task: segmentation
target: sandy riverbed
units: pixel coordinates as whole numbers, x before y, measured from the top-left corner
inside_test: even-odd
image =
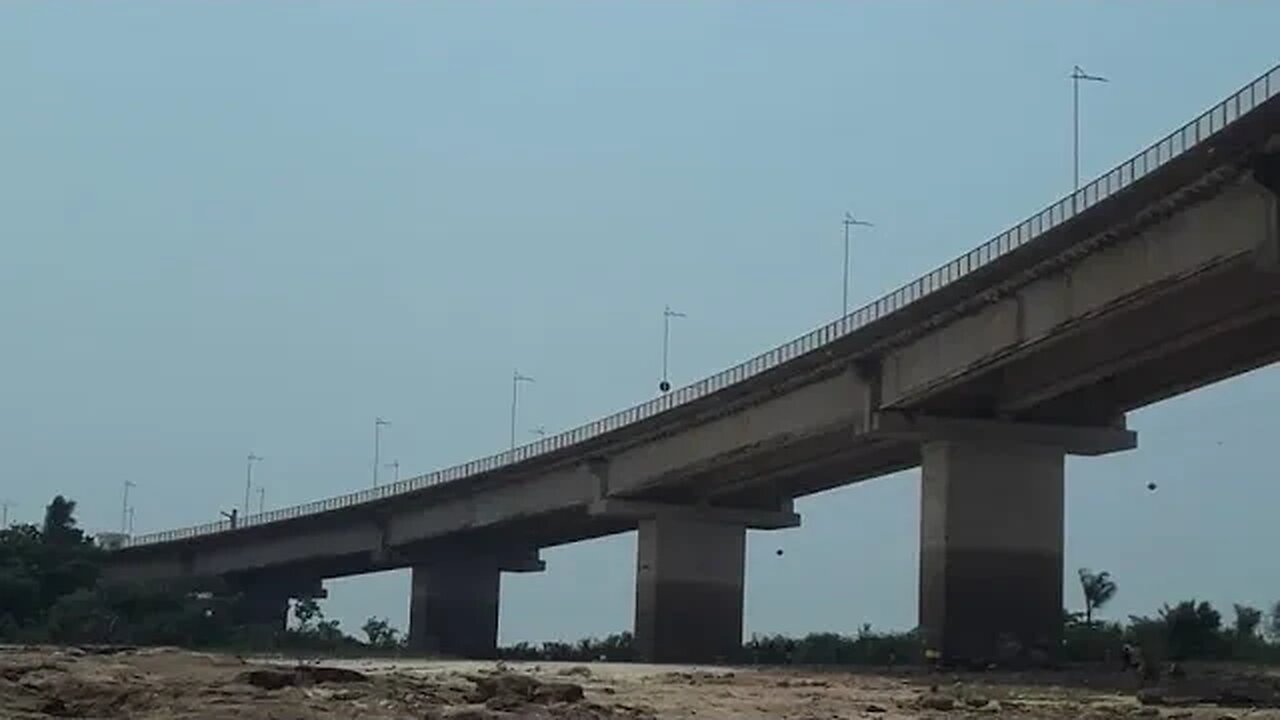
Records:
[[[680,667],[618,664],[492,663],[382,659],[309,661],[301,672],[296,663],[162,649],[0,647],[0,719],[67,717],[172,720],[180,718],[459,718],[560,718],[574,720],[618,718],[672,718],[709,720],[963,717],[1084,718],[1162,717],[1207,720],[1280,717],[1280,711],[1249,705],[1268,705],[1280,687],[1268,674],[1206,670],[1213,677],[1180,694],[1166,690],[1139,703],[1136,679],[1105,668],[1070,672],[950,674],[914,669],[871,671]]]

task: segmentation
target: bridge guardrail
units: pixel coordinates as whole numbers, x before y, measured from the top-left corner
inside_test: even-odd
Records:
[[[238,528],[260,525],[361,504],[486,472],[590,439],[655,415],[744,380],[829,343],[897,310],[1014,250],[1142,178],[1213,135],[1280,92],[1280,64],[1159,141],[1074,192],[971,251],[839,319],[733,367],[630,408],[564,432],[507,451],[379,487],[241,518]],[[233,530],[228,520],[196,526],[152,533],[129,539],[124,546],[129,548]]]

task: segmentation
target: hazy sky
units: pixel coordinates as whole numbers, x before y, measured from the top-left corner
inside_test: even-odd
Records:
[[[841,215],[848,209],[877,223],[856,235],[852,296],[860,304],[986,240],[1069,190],[1072,64],[1113,79],[1084,89],[1083,172],[1099,174],[1274,65],[1280,5],[1269,3],[810,3],[184,2],[42,3],[9,1],[0,5],[0,498],[15,502],[11,518],[34,522],[55,491],[77,499],[88,530],[118,529],[122,482],[133,479],[139,532],[205,522],[242,500],[245,454],[265,455],[257,471],[273,508],[368,486],[374,416],[388,417],[383,458],[400,461],[407,476],[503,449],[513,367],[538,379],[525,390],[520,432],[563,429],[652,397],[660,370],[661,312],[666,302],[690,315],[674,327],[671,374],[677,385],[700,378],[835,318],[840,304]],[[1068,465],[1067,601],[1078,606],[1075,567],[1111,569],[1120,585],[1112,618],[1185,597],[1267,604],[1280,598],[1275,441],[1280,375],[1272,368],[1133,414],[1140,450]],[[916,609],[919,473],[909,472],[801,500],[802,528],[749,535],[747,632],[913,626]],[[579,637],[631,628],[634,535],[546,551],[547,573],[504,578],[501,641]],[[353,631],[373,613],[404,624],[409,597],[406,572],[331,582],[327,609]]]

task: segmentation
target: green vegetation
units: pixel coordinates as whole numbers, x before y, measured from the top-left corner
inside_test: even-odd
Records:
[[[509,647],[500,649],[499,654],[503,659],[575,662],[605,661],[614,662],[627,662],[635,660],[632,634],[627,632],[607,636],[603,639],[588,638],[572,643],[558,641],[546,642],[538,646],[523,642]]]
[[[294,624],[288,629],[252,625],[242,597],[224,587],[172,583],[124,586],[98,583],[106,555],[76,526],[74,502],[58,495],[47,507],[43,524],[0,528],[0,642],[106,643],[272,651],[359,654],[404,652],[406,640],[386,619],[370,618],[362,626],[363,641],[344,634],[336,620],[328,620],[315,600],[299,600],[293,607]],[[1152,616],[1131,616],[1126,623],[1100,621],[1094,616],[1119,590],[1109,573],[1081,569],[1078,573],[1084,598],[1083,613],[1064,612],[1063,660],[1078,662],[1119,662],[1126,645],[1139,649],[1146,660],[1171,661],[1202,659],[1280,663],[1280,601],[1268,611],[1237,604],[1230,624],[1207,602],[1187,600],[1161,607]],[[918,633],[879,633],[864,625],[854,636],[818,632],[798,639],[777,635],[751,637],[734,661],[773,665],[884,665],[920,661],[922,654]],[[571,643],[518,644],[499,651],[505,659],[585,662],[599,660],[627,662],[636,658],[630,632]]]
[[[745,644],[743,661],[762,665],[871,665],[890,666],[898,663],[919,662],[922,656],[921,644],[917,633],[874,633],[869,625],[863,625],[854,637],[832,633],[814,633],[798,639],[780,635],[754,636]]]
[[[98,583],[106,555],[76,526],[74,502],[58,496],[47,507],[43,525],[17,525],[0,530],[0,642],[159,645],[250,650],[366,652],[372,647],[383,651],[398,648],[394,630],[371,619],[365,628],[378,627],[368,646],[342,633],[336,620],[327,620],[314,600],[303,600],[294,605],[295,626],[288,629],[257,626],[247,623],[242,597],[224,587],[203,583],[198,588],[177,582],[136,585],[105,585]]]
[[[1100,609],[1112,599],[1119,588],[1106,571],[1095,573],[1086,568],[1080,568],[1078,572],[1085,601],[1085,624],[1092,624],[1094,611]]]

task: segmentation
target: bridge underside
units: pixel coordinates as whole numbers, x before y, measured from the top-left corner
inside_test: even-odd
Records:
[[[974,310],[891,346],[864,348],[866,356],[834,357],[750,396],[726,396],[723,404],[612,446],[583,449],[581,457],[533,462],[370,505],[186,542],[137,548],[118,555],[142,575],[207,574],[277,589],[263,596],[263,616],[277,612],[282,592],[304,592],[312,580],[412,566],[411,643],[419,650],[474,656],[493,654],[501,571],[540,571],[539,549],[637,529],[635,633],[642,660],[698,662],[732,658],[741,646],[744,531],[794,526],[794,498],[921,465],[920,621],[928,647],[948,660],[993,660],[1055,654],[1061,629],[1064,457],[1128,449],[1135,440],[1122,426],[1128,411],[1280,359],[1280,251],[1275,200],[1240,184],[1224,187],[1175,218],[1120,239],[1073,264],[1063,262]]]
[[[1269,364],[1280,358],[1280,275],[1261,269],[1246,256],[1204,270],[1176,285],[1138,298],[1109,314],[1106,324],[1082,324],[1055,335],[1053,339],[964,376],[963,382],[939,390],[908,406],[944,415],[1008,418],[1029,421],[1080,424],[1102,423],[1124,413]]]

